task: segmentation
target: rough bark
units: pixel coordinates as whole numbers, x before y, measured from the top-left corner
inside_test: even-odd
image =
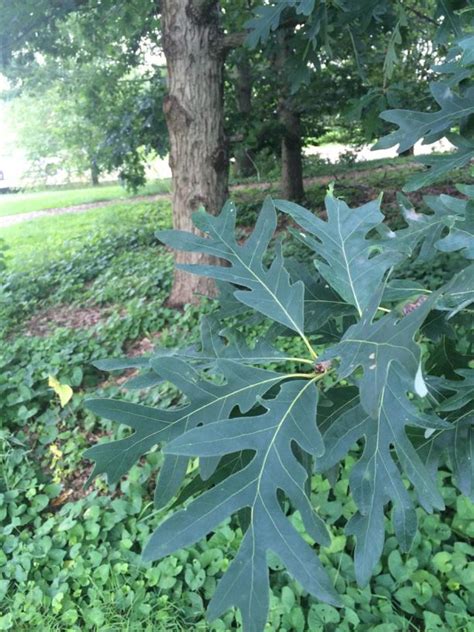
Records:
[[[235,82],[236,93],[237,109],[241,118],[243,128],[246,128],[250,120],[252,112],[252,86],[253,80],[250,62],[247,54],[243,53],[239,58],[236,70],[236,84]],[[253,152],[250,148],[245,146],[245,140],[235,153],[236,165],[236,174],[241,177],[249,177],[255,175],[256,172]]]
[[[282,196],[286,199],[298,202],[302,200],[304,196],[302,150],[302,135],[300,114],[294,107],[292,98],[290,94],[290,81],[288,76],[287,63],[288,57],[291,53],[288,42],[290,32],[283,30],[278,33],[279,48],[275,58],[275,69],[279,76],[280,94],[278,106],[278,118],[282,132],[281,145],[281,188]]]
[[[201,206],[214,215],[218,213],[226,199],[228,190],[228,154],[224,131],[223,90],[223,72],[224,56],[221,32],[219,26],[219,3],[215,0],[161,0],[163,47],[167,62],[168,76],[168,94],[163,104],[170,138],[170,163],[173,179],[173,223],[175,229],[197,232],[192,224],[191,214]],[[210,280],[176,270],[169,304],[177,306],[196,301],[198,296],[213,294],[214,286]],[[199,254],[178,252],[175,257],[176,263],[209,263],[209,258]]]

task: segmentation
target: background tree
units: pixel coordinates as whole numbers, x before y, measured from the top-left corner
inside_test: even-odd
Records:
[[[240,177],[249,177],[256,174],[256,166],[254,161],[255,153],[251,140],[251,132],[254,120],[253,101],[253,89],[256,77],[255,61],[247,49],[240,47],[233,56],[232,64],[227,74],[230,78],[231,89],[226,96],[226,113],[227,125],[230,120],[235,132],[231,139],[235,144],[235,174]],[[233,108],[232,99],[236,100]],[[229,117],[229,112],[233,113]]]
[[[203,205],[213,215],[223,206],[228,194],[228,150],[224,134],[223,80],[224,60],[223,35],[220,23],[220,8],[218,2],[177,0],[163,0],[161,7],[162,12],[163,48],[167,60],[168,76],[168,93],[165,99],[164,107],[170,138],[170,164],[173,175],[173,225],[178,230],[195,231],[190,214]],[[170,305],[178,305],[195,300],[195,293],[211,294],[213,286],[207,279],[192,280],[184,271],[176,269],[173,290],[170,297]],[[198,263],[210,263],[210,259],[199,254],[176,255],[177,264]]]
[[[173,214],[176,228],[190,228],[190,214],[203,204],[212,212],[217,212],[227,196],[228,166],[228,150],[224,135],[223,75],[225,54],[228,45],[221,27],[221,8],[219,3],[200,0],[157,3],[151,0],[136,0],[118,5],[110,0],[72,1],[57,7],[55,2],[44,0],[37,4],[28,2],[16,12],[6,0],[0,3],[1,37],[4,63],[10,76],[18,82],[27,81],[28,70],[38,62],[38,54],[48,55],[53,59],[72,59],[79,66],[97,59],[112,59],[125,75],[142,64],[144,48],[157,45],[161,40],[167,61],[169,93],[163,103],[170,137],[170,161],[173,174]],[[171,304],[182,304],[195,300],[195,293],[207,293],[212,285],[208,282],[178,272],[170,299]],[[189,261],[189,255],[184,255],[179,262]]]
[[[28,1],[17,10],[6,0],[0,0],[0,17],[3,58],[10,75],[20,82],[28,81],[28,73],[38,62],[38,54],[55,60],[70,59],[80,67],[97,59],[109,59],[124,77],[143,66],[144,50],[163,48],[167,59],[169,93],[164,102],[171,147],[171,164],[174,182],[173,207],[176,228],[190,229],[190,213],[203,204],[213,213],[222,205],[227,193],[229,147],[225,137],[223,84],[227,51],[243,42],[243,24],[248,32],[247,45],[274,67],[265,74],[277,80],[278,86],[271,101],[260,106],[273,114],[262,119],[272,132],[271,143],[280,134],[279,143],[282,149],[282,181],[286,197],[298,199],[303,195],[301,150],[304,142],[304,119],[311,120],[309,100],[303,101],[299,88],[306,83],[317,87],[318,74],[328,59],[343,66],[350,55],[363,77],[364,59],[381,40],[376,37],[390,37],[386,57],[390,61],[402,30],[402,19],[405,3],[382,0],[365,0],[355,3],[325,3],[288,0],[263,5],[244,2],[235,3],[200,0],[157,3],[153,0],[134,0],[118,5],[110,0],[72,0],[59,6],[51,0]],[[130,161],[132,180],[140,176],[141,153],[120,146],[120,139],[126,139],[127,121],[135,120],[137,124],[129,126],[133,131],[140,127],[141,109],[134,108],[124,117],[109,117],[114,123],[114,132],[108,137],[119,141],[114,145],[120,149],[111,153],[115,167]],[[180,304],[194,300],[194,292],[205,293],[211,289],[208,280],[187,276],[179,270],[170,302]],[[268,95],[269,89],[255,86],[250,93],[240,70],[240,115],[247,118],[249,97]],[[185,253],[179,255],[179,262],[185,263],[202,255]],[[246,138],[238,154],[251,156]],[[150,81],[155,87],[157,75],[150,72]],[[256,17],[245,23],[252,10],[256,10]],[[253,133],[255,129],[249,122],[246,126]],[[428,9],[436,6],[427,0]],[[314,107],[313,123],[318,116]]]
[[[374,49],[374,38],[392,29],[397,15],[390,3],[381,2],[341,4],[326,6],[319,3],[280,2],[262,6],[256,9],[256,17],[247,23],[250,33],[246,41],[250,47],[262,49],[265,58],[270,60],[272,67],[270,74],[274,81],[274,89],[278,95],[276,109],[281,139],[281,186],[283,197],[297,201],[304,197],[302,158],[305,135],[314,138],[325,114],[335,116],[345,108],[348,97],[362,96],[361,88],[364,71],[360,64],[361,52],[370,55]],[[343,78],[344,91],[338,93],[338,87],[324,80],[330,75],[334,77],[334,70],[339,78]],[[314,127],[312,133],[306,134],[303,118]]]
[[[100,173],[116,172],[127,187],[134,189],[145,183],[145,166],[155,155],[164,156],[168,151],[168,137],[161,104],[164,93],[164,83],[158,76],[151,80],[144,76],[116,77],[114,72],[81,67],[40,85],[30,86],[11,100],[13,123],[18,133],[18,141],[25,150],[37,177],[45,178],[59,171],[65,171],[73,177],[89,172],[92,184],[97,184]]]
[[[111,21],[100,34],[94,32],[96,12],[90,6],[90,11],[80,14],[65,12],[50,26],[54,33],[54,43],[46,39],[36,51],[34,39],[25,41],[26,49],[11,50],[10,62],[4,70],[14,86],[13,91],[23,96],[22,112],[17,119],[26,113],[25,104],[37,102],[45,110],[43,118],[47,129],[41,130],[40,122],[35,126],[35,118],[26,116],[21,123],[22,136],[29,154],[44,159],[50,159],[52,148],[58,150],[62,161],[70,154],[75,171],[92,168],[95,179],[100,171],[116,171],[128,187],[135,188],[145,182],[145,164],[152,155],[165,155],[168,150],[168,141],[162,106],[165,87],[165,79],[162,60],[156,47],[158,40],[144,39],[141,32],[149,16],[140,17],[118,12],[109,7],[107,14]]]
[[[367,34],[363,47],[359,47],[357,61],[363,86],[363,93],[356,98],[350,98],[346,113],[348,119],[356,122],[365,141],[370,142],[387,132],[389,126],[379,116],[382,111],[390,107],[406,108],[416,101],[422,108],[432,107],[434,103],[427,86],[436,53],[439,23],[436,18],[436,3],[430,0],[425,0],[412,7],[406,3],[398,6],[393,26],[390,30]]]
[[[76,100],[65,99],[58,86],[53,86],[39,97],[24,95],[13,100],[9,118],[15,130],[18,142],[24,151],[31,167],[27,176],[37,182],[47,182],[59,174],[69,180],[82,176],[85,172],[89,171],[92,185],[98,184],[101,170],[98,158],[101,131],[90,122],[82,118],[78,113]]]
[[[447,51],[444,63],[434,66],[435,80],[430,82],[430,91],[434,105],[429,112],[411,111],[404,109],[396,109],[382,112],[381,117],[391,124],[397,125],[398,129],[392,131],[377,143],[378,148],[397,146],[400,154],[411,148],[418,141],[429,143],[440,138],[447,138],[454,145],[454,151],[445,155],[426,158],[419,160],[429,168],[410,179],[405,186],[404,191],[412,191],[430,184],[449,171],[469,164],[474,158],[474,94],[472,64],[474,57],[474,20],[472,10],[453,14],[452,27],[455,37],[454,41]],[[471,230],[468,212],[466,210],[465,228],[467,237]],[[444,35],[443,28],[440,35]]]
[[[355,125],[360,128],[359,140],[372,141],[389,128],[378,116],[386,107],[406,107],[416,99],[421,105],[434,106],[434,101],[426,88],[435,49],[446,40],[452,24],[456,27],[457,19],[453,11],[468,5],[464,0],[449,3],[427,0],[414,4],[403,2],[388,3],[381,0],[346,3],[328,6],[316,2],[290,1],[284,0],[255,8],[255,17],[247,23],[250,32],[247,42],[252,47],[265,49],[268,57],[273,47],[281,51],[278,41],[283,28],[287,30],[286,47],[292,47],[287,71],[290,81],[289,101],[298,112],[302,105],[295,105],[295,94],[316,75],[309,91],[318,101],[320,113],[322,100],[317,75],[332,60],[332,75],[342,63],[347,72],[346,81],[335,105],[330,84],[326,105],[322,111],[337,110],[342,127],[349,129]],[[285,84],[280,70],[280,86]],[[308,112],[307,103],[303,109]]]

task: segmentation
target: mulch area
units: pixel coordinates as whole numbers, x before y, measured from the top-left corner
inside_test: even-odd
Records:
[[[43,310],[34,315],[25,325],[25,329],[26,335],[33,336],[44,337],[50,334],[56,329],[60,327],[75,329],[84,329],[89,328],[106,319],[110,315],[110,310],[98,307],[92,307],[82,308],[63,305],[65,306],[57,306]]]

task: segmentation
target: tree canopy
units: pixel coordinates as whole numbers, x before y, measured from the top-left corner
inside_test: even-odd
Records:
[[[295,156],[309,139],[313,142],[334,123],[346,130],[348,138],[371,140],[388,129],[378,114],[388,107],[405,107],[413,94],[419,103],[431,103],[424,85],[436,42],[445,43],[448,33],[441,7],[451,5],[428,0],[418,3],[376,1],[327,3],[284,1],[261,4],[257,2],[221,2],[220,27],[230,41],[233,35],[238,46],[226,55],[226,133],[238,162],[245,156],[247,173],[255,172],[255,155],[263,149],[278,154],[285,148],[285,125],[298,128],[299,138],[287,134],[288,146],[296,146]],[[87,0],[24,2],[19,8],[4,0],[0,4],[0,32],[2,71],[10,78],[16,90],[52,105],[54,93],[64,102],[60,116],[71,131],[75,125],[91,134],[59,134],[48,143],[35,143],[36,132],[29,134],[31,155],[38,156],[38,148],[75,150],[77,167],[94,162],[99,170],[117,170],[131,187],[142,183],[144,176],[143,164],[150,154],[164,155],[169,149],[162,108],[166,81],[161,50],[161,17],[159,4],[151,0],[138,0],[116,3],[107,1]],[[286,60],[282,55],[282,32],[285,40]],[[81,148],[73,139],[88,139]],[[251,103],[252,117],[245,113]],[[242,68],[250,68],[245,78]]]

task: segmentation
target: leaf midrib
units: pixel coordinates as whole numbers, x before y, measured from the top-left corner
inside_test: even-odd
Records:
[[[224,238],[217,233],[211,223],[209,226],[210,232],[212,232],[214,237],[218,239],[228,247],[230,251],[240,263],[257,281],[270,295],[292,324],[296,332],[302,337],[304,337],[304,333],[288,311],[273,292],[269,286],[243,261],[232,245],[227,242]],[[290,289],[295,286],[289,285]]]
[[[280,381],[288,377],[289,376],[283,374],[272,378],[258,382],[256,382],[217,398],[207,403],[169,423],[166,429],[178,423],[196,413],[198,413],[210,406],[214,405],[218,402],[234,396],[242,392],[263,384]],[[155,436],[157,436],[165,429],[161,429],[146,436],[135,442],[123,450],[127,452],[144,442],[149,440]],[[132,412],[131,416],[134,416],[148,418],[144,415],[139,415]],[[171,411],[162,411],[166,413]],[[133,437],[135,433],[130,437]]]

